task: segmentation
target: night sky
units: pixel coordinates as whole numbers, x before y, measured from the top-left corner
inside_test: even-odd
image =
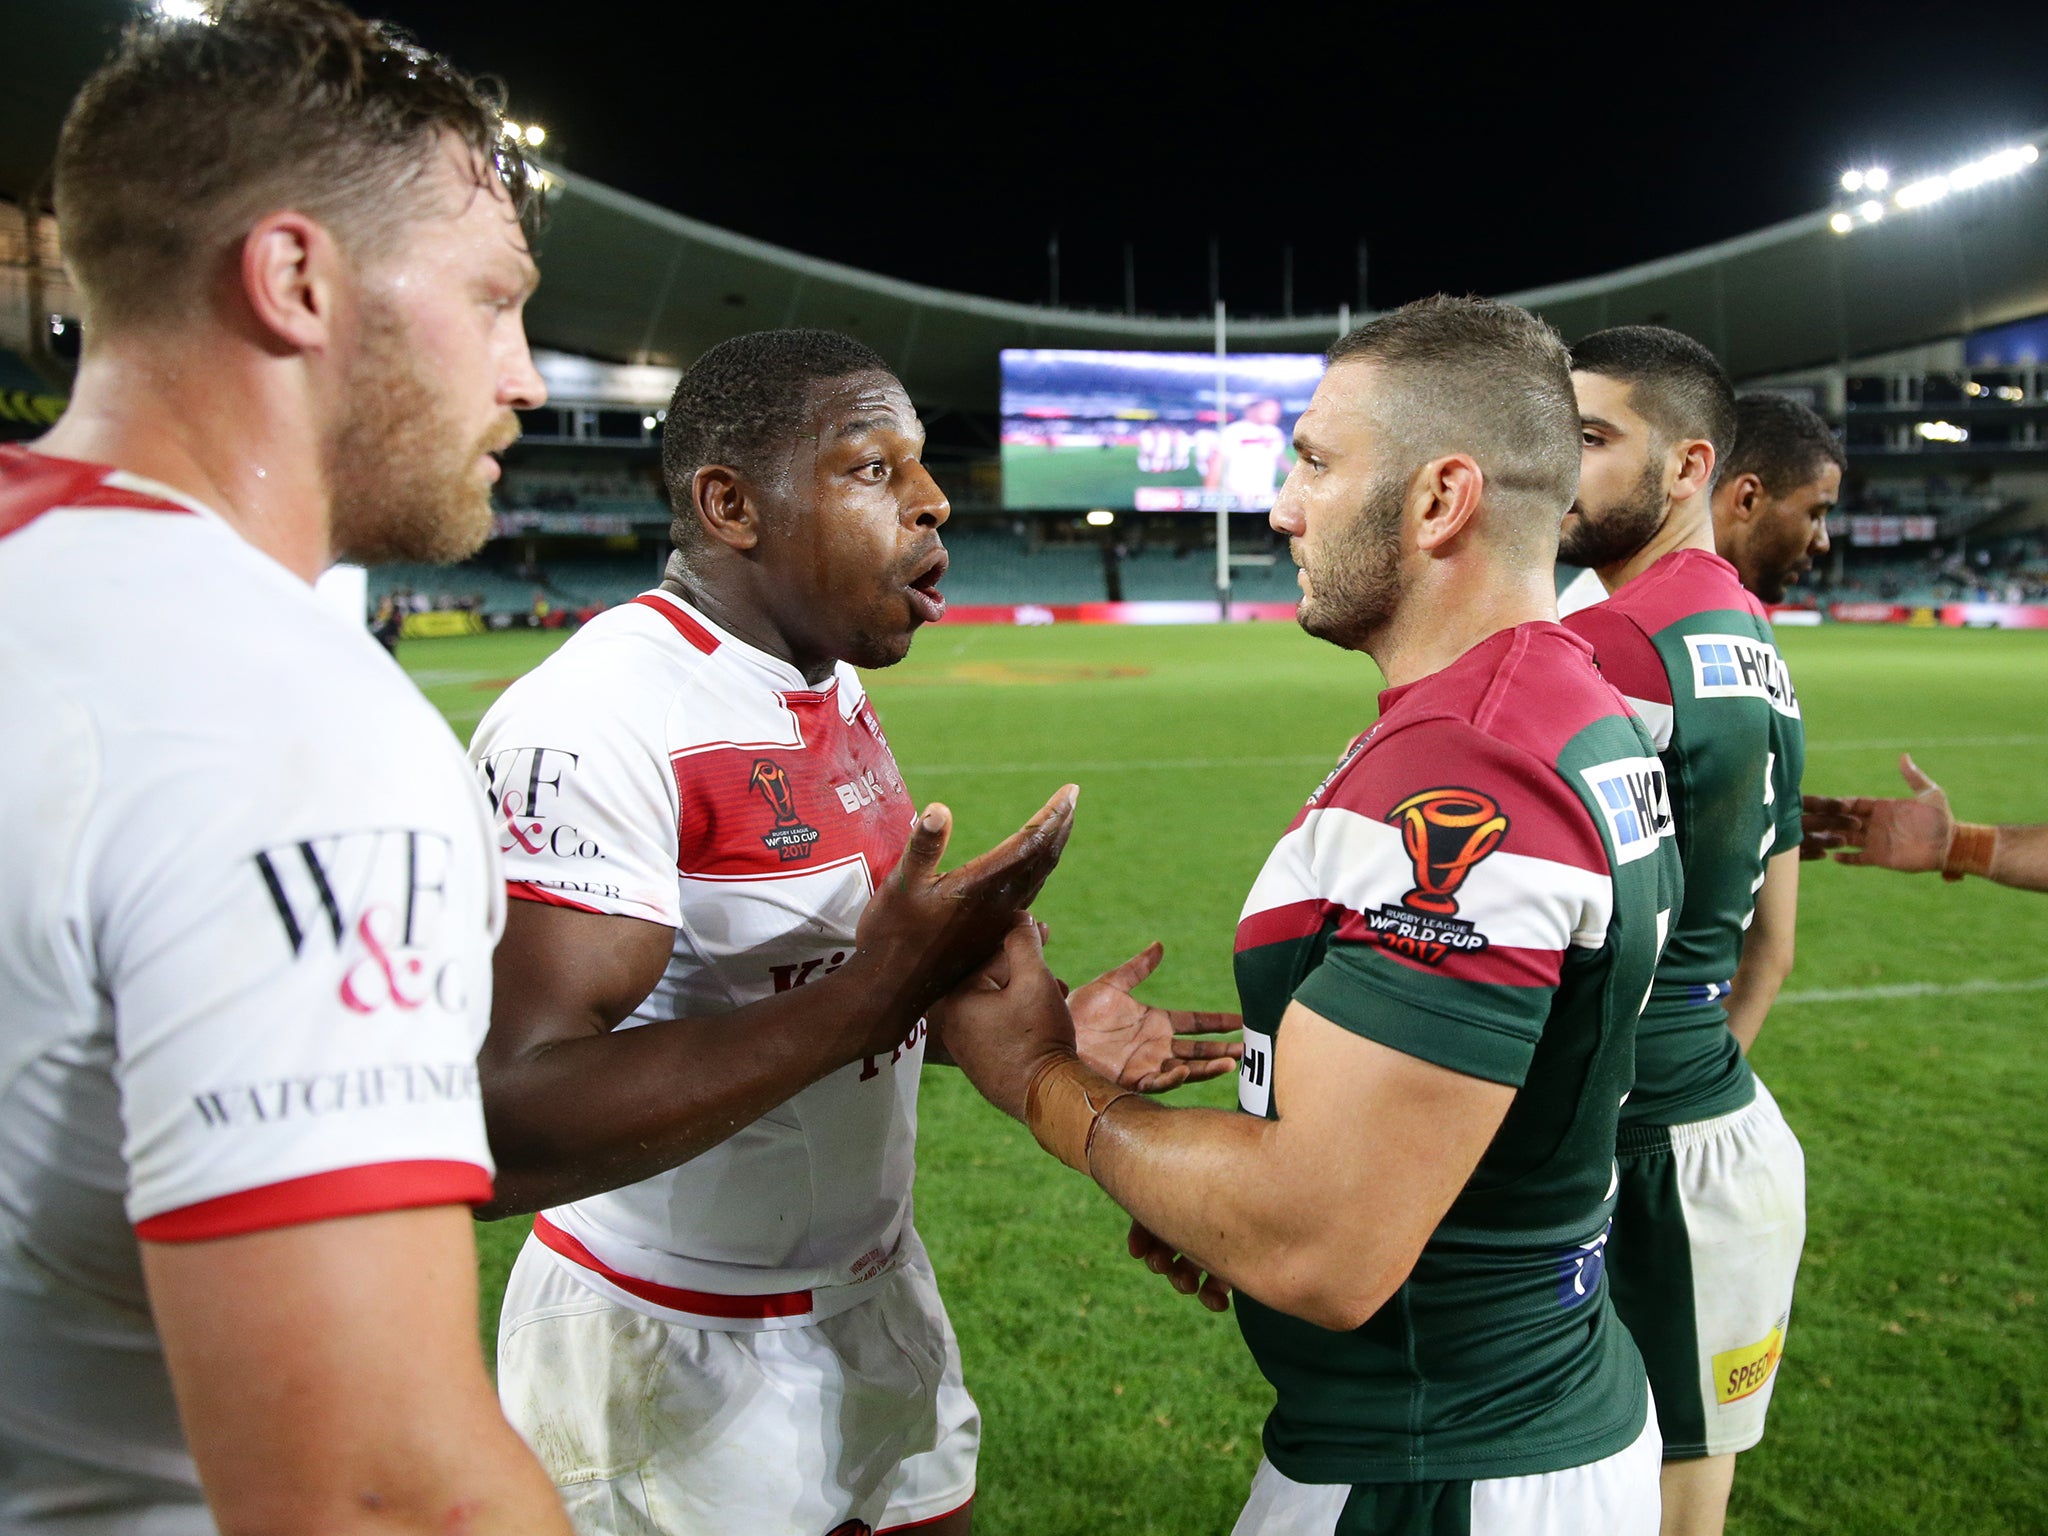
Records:
[[[1746,231],[1826,204],[1842,168],[1877,161],[1905,173],[1940,169],[2048,124],[2048,4],[1696,7],[1690,29],[1666,19],[1680,7],[1519,7],[1503,22],[1486,6],[1239,6],[1218,24],[1197,24],[1195,6],[1156,7],[1157,21],[1120,20],[1140,8],[1101,3],[1069,10],[1011,4],[833,8],[829,22],[766,3],[565,5],[527,0],[361,0],[465,65],[509,84],[513,117],[544,122],[567,166],[678,211],[814,255],[921,282],[1032,302],[1048,298],[1047,236],[1058,230],[1063,303],[1122,308],[1125,240],[1134,244],[1138,308],[1153,313],[1200,313],[1210,303],[1209,238],[1220,241],[1223,295],[1235,313],[1281,313],[1283,246],[1293,244],[1295,311],[1327,311],[1356,297],[1358,240],[1369,242],[1369,301],[1381,307],[1439,289],[1503,292],[1590,275]]]

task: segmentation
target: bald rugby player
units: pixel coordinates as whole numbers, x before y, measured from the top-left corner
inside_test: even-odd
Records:
[[[681,377],[663,430],[676,550],[661,586],[591,622],[490,710],[471,749],[500,813],[511,905],[482,1080],[506,1209],[540,1211],[505,1298],[499,1384],[507,1413],[535,1444],[584,1536],[651,1529],[753,1536],[970,1528],[980,1421],[911,1209],[917,1095],[928,1013],[996,947],[1052,869],[1074,813],[1069,785],[1018,836],[949,875],[935,874],[950,822],[942,805],[917,815],[857,671],[899,662],[920,625],[941,617],[948,502],[920,461],[925,433],[902,386],[873,350],[832,332],[778,331],[736,337],[709,351]],[[1183,1037],[1238,1021],[1147,1009],[1128,994],[1159,959],[1156,946],[1075,997],[1092,1060],[1120,1082],[1151,1088],[1231,1070],[1236,1045]]]
[[[1564,346],[1542,321],[1508,304],[1437,297],[1393,311],[1341,339],[1293,440],[1299,457],[1270,516],[1302,565],[1299,621],[1311,635],[1370,656],[1386,679],[1377,722],[1357,738],[1275,847],[1245,904],[1235,948],[1246,1041],[1238,1112],[1165,1108],[1130,1094],[1076,1054],[1073,1022],[1028,927],[1013,931],[1002,960],[947,1007],[944,1044],[982,1092],[1134,1216],[1133,1252],[1218,1306],[1233,1287],[1245,1340],[1278,1395],[1239,1532],[1654,1536],[1659,1524],[1659,1440],[1640,1355],[1613,1313],[1602,1264],[1615,1187],[1616,1112],[1632,1081],[1636,1019],[1680,892],[1677,854],[1664,835],[1662,772],[1642,727],[1596,670],[1590,646],[1551,619],[1557,530],[1579,477],[1578,419]]]

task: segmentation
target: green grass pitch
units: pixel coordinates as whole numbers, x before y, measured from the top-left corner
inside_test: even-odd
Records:
[[[1810,1231],[1783,1371],[1765,1444],[1741,1461],[1729,1530],[1737,1535],[1937,1531],[1995,1536],[2048,1530],[2048,896],[1867,870],[1806,866],[1798,966],[1755,1054],[1808,1153]],[[1168,960],[1148,992],[1168,1004],[1231,1007],[1230,941],[1238,907],[1266,851],[1349,736],[1370,721],[1378,679],[1370,664],[1273,625],[1218,628],[934,629],[871,686],[914,795],[948,800],[957,814],[956,858],[1002,836],[1068,776],[1083,785],[1076,836],[1041,905],[1061,973],[1082,980],[1159,937]],[[1227,1531],[1254,1469],[1268,1396],[1229,1319],[1206,1314],[1122,1256],[1123,1219],[1094,1187],[1055,1164],[943,1067],[925,1083],[918,1206],[986,1423],[976,1527],[984,1535]],[[2048,634],[1838,629],[1783,633],[1810,734],[1809,788],[1895,794],[1895,749],[1909,746],[1972,820],[2048,820]],[[529,634],[405,644],[403,660],[465,738],[502,683],[539,661],[556,639]],[[487,1337],[523,1222],[481,1228]],[[1227,1085],[1187,1096],[1226,1104]]]

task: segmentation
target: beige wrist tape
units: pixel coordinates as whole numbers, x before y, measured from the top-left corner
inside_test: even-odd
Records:
[[[1942,870],[1944,879],[1951,882],[1960,880],[1966,875],[1988,877],[1996,852],[1998,827],[1978,824],[1957,823]]]
[[[1102,1114],[1118,1099],[1133,1095],[1084,1065],[1076,1054],[1064,1053],[1047,1058],[1035,1071],[1027,1089],[1023,1119],[1042,1148],[1074,1170],[1088,1174],[1088,1151]]]

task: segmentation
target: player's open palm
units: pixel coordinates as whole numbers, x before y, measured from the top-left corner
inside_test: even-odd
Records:
[[[1068,1000],[1079,1053],[1088,1065],[1125,1088],[1157,1094],[1190,1082],[1207,1080],[1234,1071],[1243,1051],[1241,1042],[1200,1038],[1241,1028],[1242,1017],[1233,1013],[1162,1009],[1137,999],[1133,991],[1158,968],[1164,949],[1156,940],[1135,956],[1073,992]]]
[[[1056,865],[1072,828],[1078,788],[1064,785],[1016,834],[950,872],[937,872],[951,832],[951,812],[941,804],[928,808],[916,823],[895,873],[881,886],[863,914],[856,932],[856,949],[891,999],[890,1016],[913,1021],[995,955],[1019,916],[1035,898]]]
[[[1934,871],[1943,867],[1956,827],[1945,791],[1914,764],[1910,754],[1901,754],[1900,772],[1915,793],[1911,798],[1834,797],[1806,796],[1803,801],[1804,840],[1822,850],[1837,849],[1836,860],[1848,864],[1870,865],[1908,872]]]

